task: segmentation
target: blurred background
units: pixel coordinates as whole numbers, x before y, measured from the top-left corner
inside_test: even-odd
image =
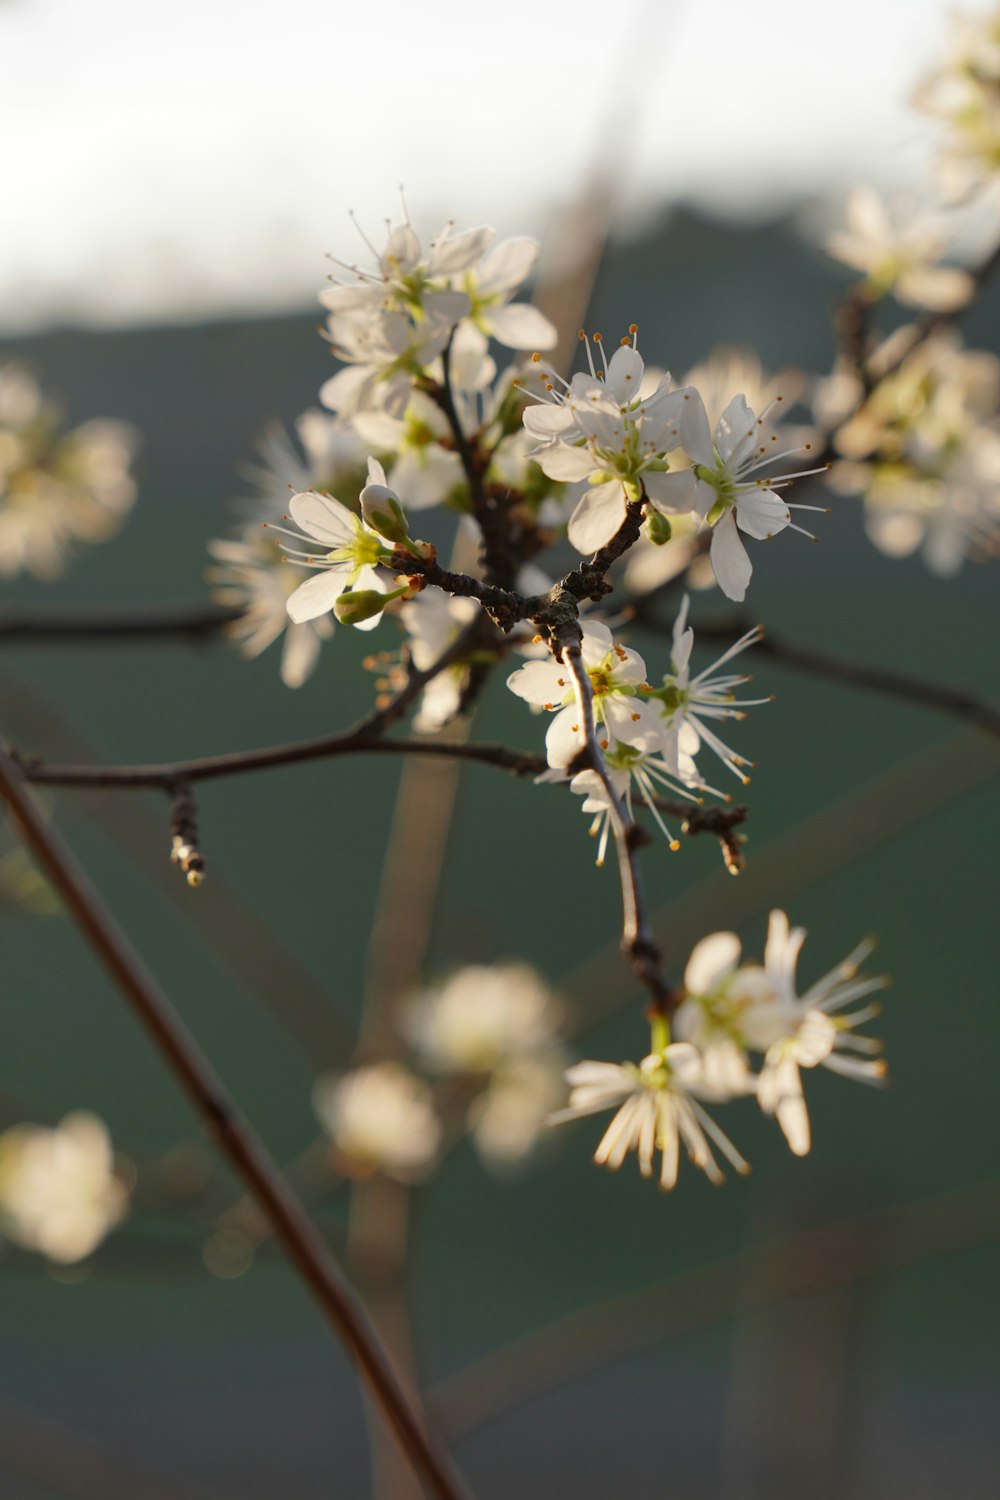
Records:
[[[0,260],[0,357],[21,360],[59,397],[67,422],[121,417],[142,432],[138,504],[118,538],[85,551],[58,582],[3,581],[3,607],[204,599],[206,551],[267,422],[293,422],[331,371],[315,298],[330,262],[365,254],[347,210],[378,240],[401,183],[425,240],[448,217],[545,239],[542,282],[594,263],[587,325],[614,332],[635,318],[646,358],[681,373],[722,343],[752,346],[768,368],[828,372],[836,351],[830,319],[848,278],[818,247],[855,181],[912,192],[926,179],[934,132],[906,97],[944,45],[949,8],[938,0],[847,0],[823,18],[785,0],[573,6],[258,4],[179,0],[167,11],[107,0],[5,0],[0,5],[0,138],[8,143]],[[718,1191],[688,1171],[672,1196],[590,1166],[599,1120],[553,1135],[521,1174],[497,1180],[462,1143],[427,1187],[379,1210],[408,1216],[409,1332],[345,1191],[318,1195],[317,1212],[337,1247],[362,1232],[358,1277],[413,1355],[439,1421],[480,1500],[670,1492],[699,1500],[988,1500],[1000,1487],[996,1429],[1000,1157],[997,1150],[996,743],[943,717],[760,662],[754,686],[778,699],[742,727],[738,746],[754,758],[746,873],[733,881],[709,839],[644,862],[672,975],[704,933],[730,926],[758,953],[772,904],[811,930],[800,973],[814,980],[871,931],[894,985],[877,1028],[886,1039],[892,1087],[869,1092],[827,1074],[807,1078],[816,1144],[802,1163],[749,1105],[729,1120],[755,1171]],[[210,1214],[239,1200],[164,1070],[68,922],[0,911],[6,1024],[0,1074],[0,1125],[93,1109],[139,1174],[132,1214],[88,1262],[61,1270],[8,1245],[0,1251],[0,1494],[19,1500],[93,1496],[249,1500],[371,1495],[366,1419],[352,1372],[279,1255],[213,1236]],[[354,759],[213,784],[199,796],[210,879],[193,893],[170,866],[167,807],[162,797],[58,795],[49,804],[95,880],[268,1144],[308,1182],[318,1131],[310,1100],[315,1075],[348,1063],[379,952],[367,948],[401,769]],[[523,957],[561,990],[578,1056],[635,1056],[638,1001],[615,953],[618,897],[613,870],[595,871],[577,805],[488,770],[432,768],[420,788],[446,847],[422,968]],[[332,732],[371,705],[366,641],[343,629],[301,691],[282,686],[273,651],[247,664],[225,642],[79,645],[0,642],[0,728],[20,748],[60,760],[158,761]],[[945,580],[872,548],[855,501],[836,497],[816,548],[796,536],[754,551],[753,616],[792,640],[998,697],[995,562]],[[537,749],[541,730],[497,681],[481,703],[474,734]],[[1000,296],[991,289],[965,326],[970,345],[1000,351]],[[665,642],[636,628],[631,641],[653,662]],[[968,228],[972,252],[996,222],[985,209]],[[382,1467],[380,1496],[411,1493]]]

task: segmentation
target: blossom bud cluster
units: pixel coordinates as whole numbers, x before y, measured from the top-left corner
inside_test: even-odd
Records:
[[[865,396],[854,379],[844,373],[828,382],[819,394],[818,413],[839,419],[834,442],[841,456],[831,470],[830,483],[838,491],[863,495],[866,529],[873,542],[889,556],[905,556],[920,550],[929,569],[943,576],[954,576],[967,556],[982,558],[994,551],[1000,530],[1000,361],[993,354],[965,349],[956,331],[947,331],[924,339],[899,361],[894,351],[913,341],[913,330],[906,326],[883,345],[875,360],[896,366]]]
[[[791,928],[783,911],[771,912],[763,965],[741,962],[741,944],[734,933],[718,932],[700,942],[692,952],[684,976],[685,997],[674,1019],[674,1041],[663,1019],[654,1020],[651,1051],[640,1063],[581,1062],[565,1072],[572,1089],[567,1107],[552,1116],[554,1124],[619,1106],[595,1153],[595,1161],[616,1169],[634,1149],[643,1176],[652,1176],[656,1151],[661,1154],[659,1184],[667,1190],[676,1184],[681,1144],[694,1164],[714,1182],[723,1180],[715,1150],[740,1174],[749,1170],[748,1163],[703,1106],[753,1096],[764,1113],[775,1117],[792,1151],[800,1157],[811,1149],[811,1132],[800,1072],[820,1065],[861,1082],[881,1083],[886,1075],[879,1042],[857,1031],[879,1008],[870,1002],[853,1011],[844,1009],[886,985],[885,979],[860,976],[858,966],[872,946],[866,942],[799,997],[794,976],[805,931]],[[754,1055],[763,1059],[756,1073],[751,1066]]]
[[[746,785],[749,762],[720,739],[713,725],[721,720],[745,718],[745,709],[771,700],[735,698],[734,689],[750,680],[747,676],[717,671],[761,637],[757,627],[745,634],[716,661],[693,677],[690,669],[695,632],[687,625],[688,603],[686,596],[674,625],[670,668],[656,684],[649,681],[645,661],[636,651],[616,643],[607,625],[588,621],[582,625],[581,659],[590,681],[600,746],[615,794],[632,810],[634,791],[653,816],[674,850],[679,846],[657,807],[663,789],[695,803],[708,791],[723,796],[706,781],[695,760],[703,746],[715,754],[727,770]],[[546,736],[547,759],[553,771],[566,776],[585,749],[585,732],[572,677],[564,662],[530,661],[508,677],[508,688],[536,709],[554,712]],[[590,832],[598,839],[598,863],[603,863],[610,831],[612,807],[606,784],[592,767],[573,774],[570,789],[584,797],[583,810],[594,817]]]
[[[916,88],[913,102],[918,108],[941,123],[944,137],[937,163],[939,186],[945,198],[956,202],[996,180],[1000,165],[1000,7],[995,4],[984,10],[954,15],[950,44],[944,59]]]
[[[787,462],[809,447],[780,448],[775,426],[782,399],[764,400],[759,416],[737,388],[710,409],[693,383],[676,388],[669,374],[646,372],[634,327],[608,359],[599,335],[585,343],[589,369],[563,382],[537,352],[553,346],[556,332],[538,310],[511,299],[536,262],[538,244],[522,237],[495,244],[489,228],[457,232],[449,224],[425,253],[410,222],[391,230],[371,269],[346,268],[320,296],[328,312],[326,333],[343,367],[318,393],[325,409],[305,412],[296,425],[302,451],[283,433],[269,433],[251,477],[256,491],[234,536],[211,543],[213,583],[220,601],[243,608],[230,630],[251,657],[286,632],[281,675],[294,687],[308,678],[335,621],[373,629],[389,603],[406,631],[436,608],[412,609],[416,592],[387,556],[398,547],[426,559],[430,547],[412,538],[410,517],[438,507],[457,513],[474,533],[485,505],[502,506],[525,563],[566,535],[573,547],[589,555],[609,542],[634,506],[641,506],[651,540],[663,544],[676,534],[703,535],[716,580],[731,599],[743,599],[753,569],[742,538],[763,540],[794,524],[784,490],[795,477]],[[531,360],[498,372],[489,341],[534,352]],[[280,512],[287,512],[306,548],[285,541]],[[317,579],[295,578],[302,567],[319,569]]]
[[[68,431],[61,431],[59,413],[27,371],[15,364],[0,365],[0,577],[13,577],[24,570],[45,581],[60,576],[75,543],[105,541],[118,530],[135,499],[136,489],[130,469],[138,447],[137,433],[126,423],[102,419],[89,421]]]
[[[467,1132],[478,1154],[490,1168],[500,1171],[514,1167],[532,1152],[562,1092],[560,1077],[566,1059],[557,1039],[562,1013],[552,993],[533,969],[521,963],[493,966],[471,965],[454,972],[446,981],[414,997],[405,1009],[400,1040],[413,1054],[412,1064],[393,1059],[367,1063],[346,1073],[321,1078],[313,1095],[317,1114],[333,1145],[335,1165],[347,1175],[363,1176],[378,1172],[408,1183],[429,1175],[446,1147]]]
[[[975,271],[941,263],[951,241],[976,235],[974,223],[963,224],[957,213],[977,191],[996,183],[1000,165],[1000,6],[954,19],[950,50],[940,66],[921,83],[913,96],[916,106],[942,123],[945,137],[935,184],[941,200],[930,213],[918,204],[888,204],[871,188],[857,188],[847,201],[846,226],[827,241],[831,255],[862,274],[845,308],[852,346],[828,380],[819,383],[815,411],[842,457],[830,479],[836,489],[863,495],[867,531],[879,549],[895,557],[921,550],[928,567],[944,577],[956,573],[967,556],[978,560],[995,551],[1000,524],[997,484],[1000,473],[997,362],[992,355],[964,350],[957,333],[938,330],[969,305],[995,256],[989,255]],[[888,295],[903,305],[927,308],[938,317],[898,330],[879,347],[868,331],[870,310]]]

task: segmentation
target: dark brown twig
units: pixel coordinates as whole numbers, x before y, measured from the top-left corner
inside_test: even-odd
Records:
[[[385,739],[375,732],[350,730],[342,734],[257,750],[171,763],[127,766],[71,766],[47,765],[19,755],[14,756],[26,780],[37,784],[109,788],[169,788],[179,781],[196,782],[351,754],[412,755],[464,760],[497,767],[518,776],[538,775],[547,768],[546,758],[532,753],[515,751],[499,744],[470,744],[418,738]]]
[[[417,1471],[440,1500],[464,1500],[468,1492],[445,1450],[427,1428],[412,1398],[403,1388],[353,1290],[328,1251],[327,1246],[255,1133],[243,1117],[176,1013],[58,835],[45,822],[15,762],[0,749],[0,790],[18,823],[23,840],[54,885],[79,928],[124,995],[177,1080],[270,1223],[294,1266],[311,1290],[331,1326],[355,1359],[365,1382]]]

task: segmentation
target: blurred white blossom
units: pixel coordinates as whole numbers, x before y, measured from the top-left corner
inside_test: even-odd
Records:
[[[334,622],[328,613],[300,623],[290,620],[286,604],[302,582],[301,572],[290,563],[272,535],[258,524],[250,523],[241,536],[210,541],[207,547],[216,564],[207,574],[215,598],[222,604],[238,607],[244,612],[226,627],[247,658],[255,658],[282,635],[281,678],[288,687],[297,688],[309,678],[317,663],[322,641],[333,636]]]
[[[893,214],[875,189],[862,187],[851,193],[846,206],[846,230],[835,232],[828,241],[828,249],[833,257],[865,275],[865,287],[874,299],[891,293],[900,303],[942,311],[953,311],[969,301],[975,283],[965,269],[938,264],[947,244],[947,235],[938,225],[918,218],[915,212],[897,208]]]
[[[320,1123],[330,1136],[344,1169],[360,1175],[382,1172],[403,1181],[418,1180],[429,1172],[441,1144],[441,1129],[429,1086],[399,1063],[388,1061],[364,1066],[346,1074],[321,1078],[314,1089],[314,1104]]]
[[[123,1218],[127,1210],[127,1189],[116,1174],[110,1137],[102,1121],[90,1113],[78,1112],[66,1116],[55,1128],[19,1124],[0,1135],[0,1228],[12,1242],[66,1265],[87,1257]]]
[[[76,543],[104,541],[116,533],[134,501],[136,490],[131,468],[138,446],[138,434],[128,423],[103,419],[89,421],[67,432],[61,432],[59,414],[29,373],[17,365],[0,365],[0,576],[12,577],[25,570],[44,582],[60,576]]]
[[[943,196],[954,203],[996,180],[1000,167],[1000,7],[995,4],[985,10],[955,13],[949,43],[941,63],[922,80],[913,94],[916,107],[942,122],[944,138],[938,157],[938,181]]]

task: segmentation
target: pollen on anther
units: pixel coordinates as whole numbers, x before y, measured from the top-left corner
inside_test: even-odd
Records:
[[[551,711],[554,709],[555,705],[551,702],[547,702],[542,706],[546,710]]]
[[[561,678],[557,680],[557,685],[564,688],[566,684],[565,679]]]
[[[670,842],[669,847],[672,852],[676,852],[679,851],[681,846],[678,840],[675,839]]]
[[[538,352],[534,352],[531,357],[533,363],[541,363],[541,356]]]
[[[609,741],[605,738],[600,741],[600,748],[606,752],[609,748]]]
[[[575,724],[571,726],[571,732],[575,734],[579,732],[579,728],[580,728],[579,724]]]
[[[633,722],[637,722],[641,719],[641,715],[637,712],[631,714],[631,718]]]
[[[535,634],[532,638],[532,644],[540,644],[542,641],[542,636],[539,634]]]
[[[631,323],[628,330],[629,334],[633,336],[638,333],[638,325],[635,323]]]

